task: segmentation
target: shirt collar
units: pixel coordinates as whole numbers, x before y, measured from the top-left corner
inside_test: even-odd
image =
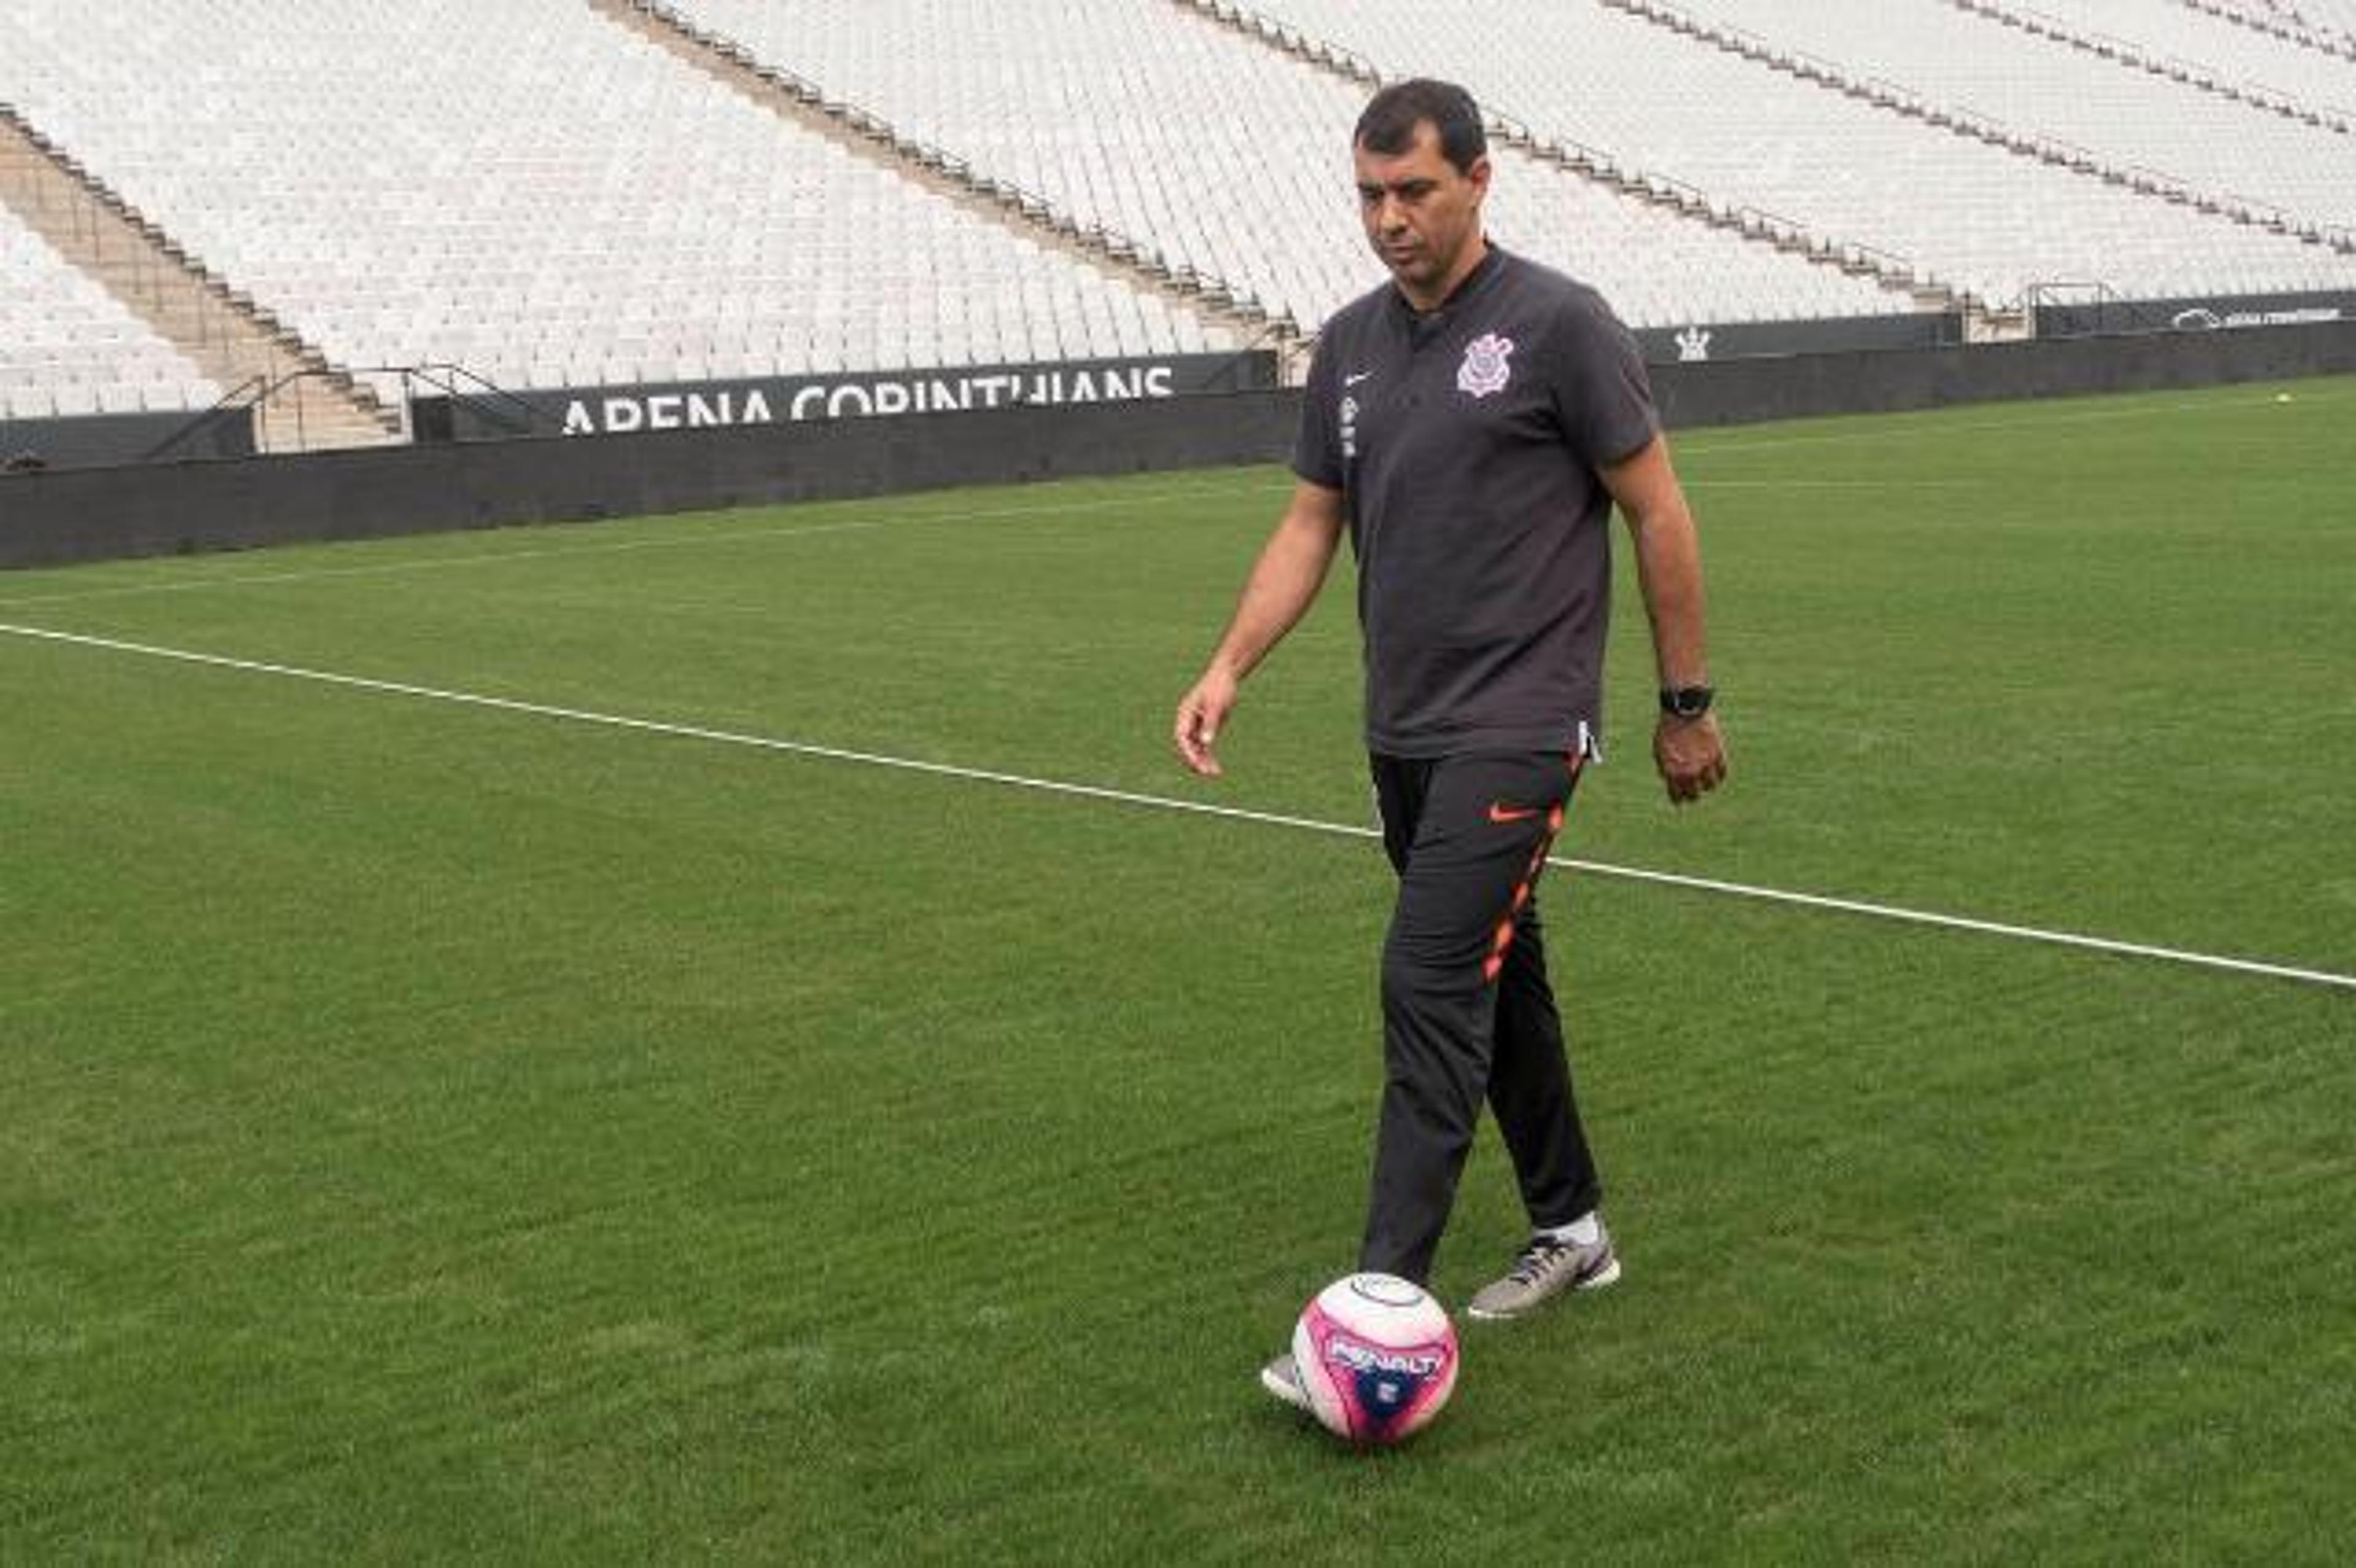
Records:
[[[1487,240],[1485,254],[1447,296],[1429,311],[1418,311],[1393,284],[1391,292],[1396,307],[1411,324],[1434,325],[1445,319],[1454,308],[1483,288],[1500,271],[1508,254],[1493,240]]]

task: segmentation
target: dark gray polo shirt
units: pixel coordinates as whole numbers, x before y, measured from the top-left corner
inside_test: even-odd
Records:
[[[1369,750],[1410,758],[1489,751],[1570,751],[1589,746],[1601,723],[1601,677],[1611,594],[1610,496],[1596,470],[1643,449],[1658,429],[1644,363],[1633,338],[1592,288],[1494,248],[1440,309],[1419,315],[1388,283],[1351,304],[1328,321],[1314,352],[1292,464],[1301,479],[1342,491],[1358,568]]]

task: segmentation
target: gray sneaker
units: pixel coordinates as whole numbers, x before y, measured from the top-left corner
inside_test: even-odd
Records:
[[[1263,1388],[1277,1400],[1297,1409],[1307,1411],[1310,1407],[1309,1396],[1302,1383],[1293,1354],[1289,1351],[1270,1360],[1260,1370],[1259,1378]]]
[[[1467,1315],[1473,1319],[1495,1321],[1517,1318],[1530,1313],[1567,1289],[1590,1290],[1608,1286],[1617,1280],[1622,1270],[1608,1232],[1598,1216],[1598,1238],[1592,1244],[1534,1236],[1505,1276],[1482,1288],[1466,1307]]]

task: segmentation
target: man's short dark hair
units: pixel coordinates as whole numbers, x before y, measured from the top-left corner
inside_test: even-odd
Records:
[[[1443,156],[1461,173],[1468,173],[1472,164],[1487,153],[1485,133],[1476,103],[1465,88],[1440,80],[1415,78],[1394,82],[1381,89],[1367,103],[1357,123],[1353,142],[1376,154],[1393,155],[1407,152],[1414,144],[1418,126],[1428,122],[1435,126]]]

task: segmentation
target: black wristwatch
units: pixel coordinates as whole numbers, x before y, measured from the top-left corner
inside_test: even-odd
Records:
[[[1714,688],[1705,683],[1688,686],[1662,688],[1659,692],[1660,708],[1664,714],[1686,720],[1697,719],[1710,709],[1715,697]]]

